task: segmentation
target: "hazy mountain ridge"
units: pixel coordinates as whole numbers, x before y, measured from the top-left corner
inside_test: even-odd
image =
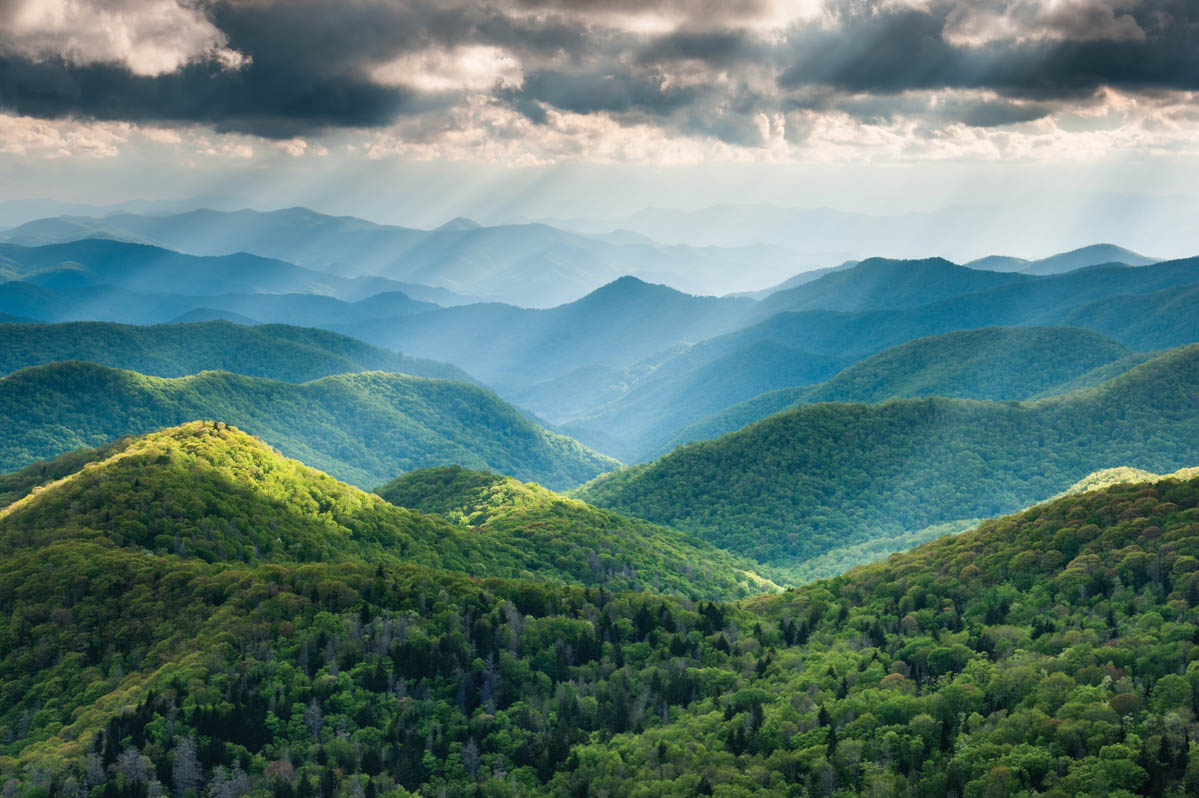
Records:
[[[0,307],[43,322],[102,321],[139,324],[162,324],[201,315],[204,320],[223,319],[240,323],[277,323],[330,328],[347,327],[364,319],[389,319],[426,312],[437,306],[413,300],[402,292],[392,291],[374,295],[356,302],[346,302],[329,296],[303,293],[287,294],[235,294],[196,296],[176,294],[145,294],[108,286],[86,286],[53,290],[25,282],[0,282]]]
[[[375,276],[442,287],[461,293],[532,307],[549,307],[573,300],[625,274],[635,273],[647,280],[668,282],[693,291],[718,293],[751,288],[756,278],[765,281],[798,271],[803,262],[786,249],[751,244],[732,248],[669,246],[643,241],[615,242],[572,233],[541,224],[444,226],[431,231],[374,223],[352,217],[331,217],[301,207],[268,212],[199,210],[171,215],[113,214],[102,218],[38,220],[3,234],[11,242],[47,243],[103,235],[109,238],[159,242],[180,251],[197,254],[254,253],[345,277]]]
[[[92,286],[112,286],[140,293],[216,295],[234,293],[307,293],[332,296],[353,301],[399,287],[399,283],[374,278],[352,279],[306,269],[288,262],[240,252],[216,256],[187,255],[157,246],[93,238],[32,247],[0,243],[0,263],[11,272],[12,277],[53,289]]]
[[[346,332],[369,342],[421,356],[453,362],[501,391],[508,391],[558,377],[586,364],[621,368],[631,366],[680,341],[701,340],[738,327],[756,308],[752,300],[692,296],[661,285],[654,285],[626,276],[591,293],[577,301],[547,310],[525,309],[499,304],[484,304],[444,309],[393,321],[367,322],[346,327]]]

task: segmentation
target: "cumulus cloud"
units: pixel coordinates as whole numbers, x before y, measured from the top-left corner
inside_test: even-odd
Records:
[[[1199,89],[1199,22],[1188,0],[614,0],[406,0],[0,0],[0,109],[27,118],[130,122],[162,129],[195,125],[278,140],[284,152],[314,152],[298,146],[340,129],[367,136],[364,151],[422,153],[471,147],[495,157],[628,157],[657,148],[674,159],[752,151],[769,157],[819,141],[825,154],[855,146],[862,152],[1020,152],[1019,137],[1077,132],[1099,117],[1127,126],[1161,116],[1176,98]],[[1113,116],[1106,109],[1117,96],[1134,104]]]
[[[171,72],[192,61],[211,60],[226,68],[238,68],[247,62],[246,56],[226,46],[227,38],[198,8],[182,5],[174,0],[3,0],[0,4],[0,50],[32,59],[60,59],[74,65],[102,63],[119,64],[136,76],[156,76]]]
[[[470,45],[446,49],[432,48],[419,52],[407,54],[374,68],[370,74],[375,81],[388,85],[405,86],[421,91],[439,92],[444,91],[479,91],[495,88],[518,88],[523,81],[523,71],[519,62],[508,52],[500,48],[481,45]]]

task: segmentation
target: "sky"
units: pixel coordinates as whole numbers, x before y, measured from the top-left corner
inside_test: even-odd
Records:
[[[1180,0],[982,0],[975,2],[923,0],[499,0],[495,2],[330,0],[0,0],[0,200],[41,197],[105,205],[136,199],[209,198],[213,204],[272,208],[298,204],[390,222],[431,225],[460,214],[491,222],[540,217],[617,217],[646,206],[697,207],[755,202],[885,213],[1021,198],[1043,192],[1112,192],[1157,198],[1190,192],[1199,179],[1199,2]]]

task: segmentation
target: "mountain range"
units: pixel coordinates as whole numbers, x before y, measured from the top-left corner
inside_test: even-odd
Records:
[[[986,201],[971,201],[941,208],[912,210],[848,210],[826,207],[786,207],[765,203],[722,205],[693,209],[650,207],[615,217],[587,218],[540,217],[540,222],[590,235],[618,229],[664,242],[731,247],[756,242],[785,247],[812,262],[828,265],[881,253],[904,259],[937,254],[962,262],[996,254],[1034,260],[1041,253],[1070,250],[1092,242],[1107,240],[1118,230],[1121,242],[1132,249],[1157,254],[1188,254],[1199,251],[1199,241],[1188,222],[1199,209],[1199,198],[1195,194],[1151,197],[1129,193],[1061,191]]]
[[[494,796],[1182,796],[1199,790],[1192,722],[1199,710],[1199,306],[1199,258],[1160,261],[1103,243],[1037,260],[998,254],[968,263],[854,253],[809,262],[762,231],[801,241],[813,220],[826,222],[830,248],[865,221],[830,213],[651,213],[632,222],[711,226],[708,242],[750,236],[734,246],[662,244],[631,227],[570,231],[541,224],[483,225],[462,217],[425,231],[306,211],[183,211],[143,206],[100,217],[40,219],[7,232],[0,251],[0,466],[0,725],[0,780],[6,798],[380,798]],[[937,220],[976,218],[983,208],[903,217],[912,248]]]
[[[37,246],[97,238],[154,245],[196,255],[230,255],[243,252],[280,260],[343,278],[372,277],[439,287],[453,292],[532,307],[548,307],[571,301],[625,274],[635,273],[694,291],[724,293],[745,288],[801,270],[804,262],[786,249],[765,246],[715,247],[662,246],[646,239],[616,241],[609,238],[584,236],[540,224],[499,225],[447,224],[432,231],[378,224],[353,217],[333,217],[299,207],[268,212],[196,210],[177,214],[153,215],[120,213],[99,217],[55,217],[31,221],[3,233],[3,239],[15,244]]]

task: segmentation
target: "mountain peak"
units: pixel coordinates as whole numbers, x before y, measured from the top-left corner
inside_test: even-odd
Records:
[[[1148,257],[1119,246],[1108,243],[1096,243],[1034,261],[1021,271],[1025,274],[1036,275],[1057,274],[1103,264],[1118,263],[1133,266],[1145,266],[1159,262],[1157,258]]]
[[[449,232],[466,231],[482,229],[482,225],[475,221],[465,217],[456,217],[435,228],[436,231],[445,231]]]
[[[587,294],[572,304],[577,305],[581,303],[591,304],[593,303],[626,302],[651,299],[661,301],[676,297],[689,296],[664,284],[649,283],[631,275],[625,275],[603,285]]]

